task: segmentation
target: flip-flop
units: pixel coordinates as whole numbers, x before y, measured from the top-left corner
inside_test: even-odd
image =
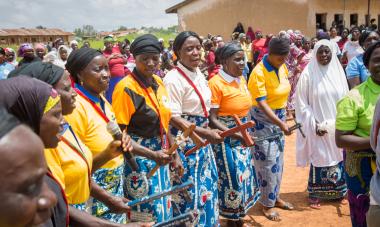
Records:
[[[279,213],[277,211],[273,211],[268,214],[267,214],[263,211],[264,216],[271,221],[275,221],[277,222],[281,220],[280,217]]]
[[[321,207],[320,200],[318,199],[313,198],[309,198],[309,207],[313,209],[317,209],[317,210],[321,209]]]

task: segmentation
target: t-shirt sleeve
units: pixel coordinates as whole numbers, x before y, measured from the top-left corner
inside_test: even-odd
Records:
[[[112,107],[114,111],[117,123],[120,125],[123,125],[128,126],[133,115],[135,111],[135,107],[131,98],[126,89],[128,89],[123,83],[119,83],[115,88],[113,95],[112,101]]]
[[[358,106],[354,99],[350,97],[350,93],[347,95],[337,103],[337,110],[336,125],[336,129],[342,131],[353,131],[357,128],[358,120]]]
[[[357,59],[356,57],[352,59],[351,60],[348,64],[346,68],[347,79],[350,79],[359,77],[360,73],[360,71]]]
[[[222,97],[222,92],[220,88],[220,86],[218,86],[216,78],[215,79],[211,79],[208,83],[210,89],[212,94],[211,99],[211,108],[219,108],[220,106],[221,101]]]
[[[252,96],[252,99],[258,101],[266,100],[267,92],[265,85],[265,80],[264,73],[261,71],[257,70],[253,70],[250,76],[248,84],[248,88]]]

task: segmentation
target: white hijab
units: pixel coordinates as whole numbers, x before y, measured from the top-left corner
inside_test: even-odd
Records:
[[[64,69],[65,69],[65,65],[67,60],[63,61],[60,55],[60,51],[61,49],[65,49],[67,52],[67,56],[69,56],[71,52],[71,49],[68,47],[64,45],[62,45],[58,47],[57,53],[57,57],[58,58],[54,59],[53,64],[54,64]]]
[[[343,159],[342,150],[336,147],[335,136],[336,104],[348,91],[348,87],[344,71],[336,55],[334,46],[332,42],[328,40],[321,40],[315,44],[310,63],[306,66],[297,85],[296,98],[296,117],[298,122],[302,123],[307,138],[303,138],[297,133],[296,143],[297,165],[303,167],[307,166],[310,162],[317,167],[323,167],[336,165]],[[332,53],[332,58],[329,64],[325,66],[319,64],[317,58],[317,51],[322,46],[328,46]],[[316,127],[318,123],[319,128],[329,131],[322,137],[316,135]]]

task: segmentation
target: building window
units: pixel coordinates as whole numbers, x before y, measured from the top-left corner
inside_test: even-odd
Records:
[[[358,26],[358,14],[350,14],[350,26],[353,25]]]
[[[11,44],[14,44],[15,42],[15,38],[11,38]]]
[[[38,41],[37,40],[36,38],[32,38],[32,42],[34,43]]]
[[[24,38],[24,42],[28,42],[28,38]]]
[[[327,13],[322,13],[324,14],[316,14],[316,28],[319,29],[324,29],[322,30],[326,31],[326,23]]]
[[[344,21],[343,16],[343,14],[335,14],[334,17],[334,21],[336,26],[340,26],[338,25],[343,24],[343,19]]]

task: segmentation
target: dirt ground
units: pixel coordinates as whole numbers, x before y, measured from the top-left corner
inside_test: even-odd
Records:
[[[286,138],[285,155],[285,162],[283,179],[281,189],[281,198],[292,203],[295,207],[295,210],[291,211],[278,210],[281,217],[281,221],[275,222],[270,221],[263,216],[261,212],[261,207],[258,202],[249,212],[245,219],[250,225],[259,227],[263,226],[267,227],[278,226],[284,227],[289,226],[295,227],[299,226],[308,227],[347,227],[351,226],[348,205],[342,205],[337,202],[326,202],[321,204],[321,209],[317,210],[309,208],[307,200],[307,184],[309,168],[300,168],[295,166],[295,134],[294,134]],[[227,226],[224,220],[221,221],[222,226]]]

